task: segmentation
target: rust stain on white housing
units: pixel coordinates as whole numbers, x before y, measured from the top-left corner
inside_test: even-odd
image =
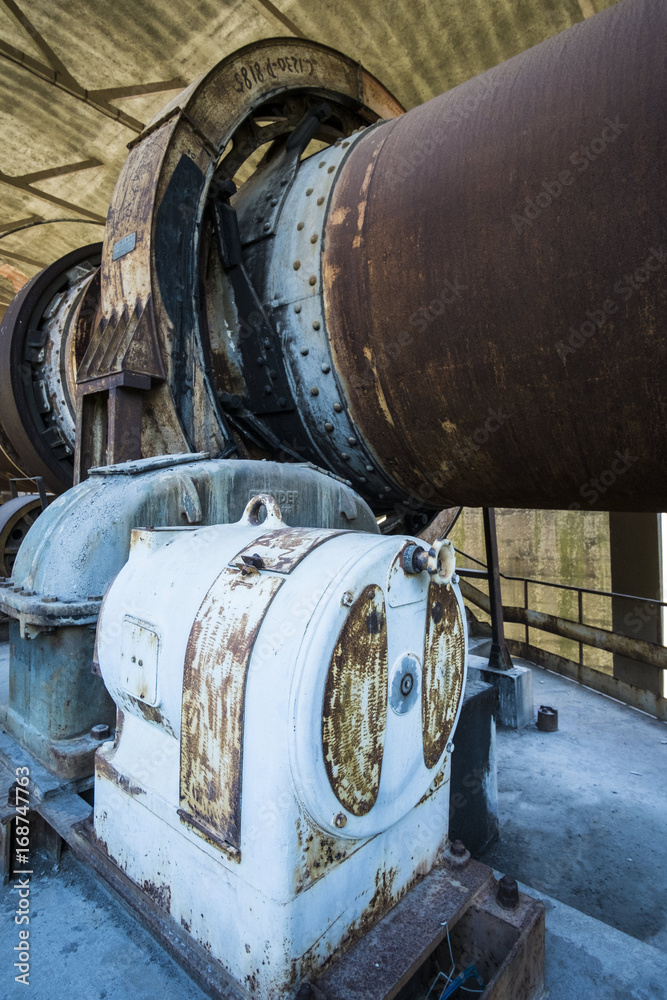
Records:
[[[190,633],[184,667],[181,727],[180,800],[184,821],[192,820],[196,830],[216,843],[222,842],[240,849],[243,739],[246,677],[253,645],[268,606],[283,582],[282,578],[270,575],[253,575],[245,578],[240,571],[226,569],[217,578],[204,599]]]
[[[375,805],[379,789],[386,729],[388,661],[386,616],[383,591],[377,585],[368,585],[353,605],[340,633],[331,660],[325,687],[322,721],[322,741],[324,761],[330,783],[340,803],[355,816],[366,815]]]

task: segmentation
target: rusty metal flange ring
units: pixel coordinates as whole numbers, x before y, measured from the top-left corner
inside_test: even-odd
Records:
[[[117,311],[124,305],[141,320],[143,334],[154,337],[152,357],[159,351],[161,372],[143,372],[162,380],[149,391],[143,418],[144,451],[148,453],[207,450],[214,454],[224,453],[230,442],[211,376],[202,329],[201,301],[202,229],[209,187],[228,146],[252,112],[291,95],[307,95],[354,115],[358,126],[400,114],[404,110],[388,91],[357,63],[337,51],[306,40],[281,38],[262,40],[230,55],[171,102],[134,142],[112,197],[102,258],[100,328],[117,329],[122,320]],[[280,132],[280,124],[265,133],[267,140]],[[229,320],[233,324],[233,303],[227,304]]]
[[[0,416],[0,478],[8,479],[14,476],[41,475],[50,490],[59,493],[71,486],[72,472],[73,429],[68,433],[67,421],[72,421],[75,404],[69,392],[75,378],[67,379],[69,353],[77,351],[74,341],[74,324],[68,321],[65,307],[61,311],[64,317],[58,322],[58,296],[67,305],[81,297],[88,273],[92,275],[100,262],[101,243],[75,249],[55,262],[31,279],[12,300],[0,324],[0,395],[3,407]],[[49,326],[55,317],[56,338]],[[54,394],[57,384],[62,390]]]
[[[39,495],[18,496],[8,501],[0,507],[0,575],[6,578],[11,577],[15,559],[21,544],[29,529],[42,511],[42,503]]]

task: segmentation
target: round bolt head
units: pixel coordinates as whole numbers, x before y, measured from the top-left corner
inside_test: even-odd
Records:
[[[304,346],[305,347],[302,347],[300,352],[303,356],[307,356],[309,353],[309,348]]]
[[[333,432],[334,428],[333,424],[329,423],[331,422],[326,422],[324,426],[325,426],[325,430],[330,433]]]
[[[306,192],[306,196],[308,196],[312,195],[313,191],[313,189],[311,188],[307,188],[305,194]]]
[[[348,590],[343,593],[341,600],[341,604],[348,607],[352,605],[354,601],[354,597],[353,592]]]
[[[300,221],[297,225],[297,230],[299,231],[303,230],[304,226],[304,222]]]
[[[311,286],[315,286],[317,282],[317,280],[316,276],[312,275],[309,278],[309,283]]]
[[[338,813],[334,818],[334,824],[337,828],[341,829],[345,827],[347,823],[347,817],[342,813]]]
[[[312,244],[316,244],[318,239],[318,238],[317,234],[312,234],[310,238],[311,245]]]
[[[326,363],[321,364],[321,369],[324,374],[328,374],[330,371],[330,366]]]
[[[343,407],[342,406],[339,402],[334,402],[333,407],[334,411],[338,413],[342,412]]]
[[[316,396],[319,395],[319,390],[317,386],[312,386],[310,391],[312,396]]]
[[[344,452],[340,456],[342,460],[346,462],[350,460],[350,456],[348,453]]]
[[[518,906],[519,900],[519,892],[517,883],[515,879],[506,875],[499,880],[497,890],[497,900],[500,906],[506,909],[514,909]]]
[[[468,853],[464,843],[459,839],[452,841],[450,850],[452,854],[457,857],[461,857]]]
[[[312,326],[314,330],[319,330],[321,325],[320,321],[317,320],[313,321]]]
[[[353,447],[357,445],[357,440],[353,436],[349,436],[347,440],[348,440],[348,444]]]
[[[298,314],[300,313],[302,308],[300,304],[295,304],[294,307],[294,311],[297,315]]]
[[[110,735],[110,727],[106,724],[97,724],[92,727],[90,732],[93,739],[101,741],[108,739]]]
[[[324,197],[319,197],[317,200],[317,205],[322,205],[324,202]]]
[[[446,748],[446,752],[450,754],[452,754],[453,753],[455,748],[454,744],[451,740],[447,742]]]
[[[300,270],[301,264],[300,260],[295,260],[293,263],[293,269],[296,271]]]
[[[271,227],[270,223],[265,223],[263,226],[263,230],[265,231],[269,231]]]

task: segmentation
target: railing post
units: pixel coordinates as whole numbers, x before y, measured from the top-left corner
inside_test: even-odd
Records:
[[[524,579],[524,609],[528,611],[528,586],[529,582],[528,579]],[[525,625],[525,644],[527,649],[529,643],[529,627],[527,623]]]
[[[578,589],[578,620],[579,624],[583,624],[583,591],[580,589]],[[579,662],[580,666],[583,666],[583,642],[579,642]]]
[[[511,669],[513,665],[505,640],[500,576],[498,558],[495,513],[494,508],[483,508],[483,515],[491,617],[492,633],[492,642],[489,660],[489,667],[497,669]]]

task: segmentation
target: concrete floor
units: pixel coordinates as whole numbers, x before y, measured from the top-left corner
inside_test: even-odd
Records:
[[[524,882],[524,890],[542,896],[547,908],[547,996],[552,1000],[667,1000],[667,961],[665,853],[667,812],[661,781],[667,753],[667,726],[535,668],[535,704],[552,703],[560,711],[560,731],[543,735],[533,726],[520,732],[501,730],[497,736],[502,841],[487,851],[482,860]],[[202,1000],[205,996],[86,867],[66,851],[58,867],[36,855],[31,898],[31,998],[40,1000]],[[13,982],[13,948],[18,942],[13,918],[18,897],[10,885],[0,893],[0,999],[23,996],[24,986]],[[6,652],[0,645],[0,665]]]
[[[559,731],[544,734],[533,724],[519,731],[498,728],[498,778],[501,839],[479,859],[534,888],[667,953],[667,725],[547,671],[532,666],[535,711],[543,703],[559,710]]]

